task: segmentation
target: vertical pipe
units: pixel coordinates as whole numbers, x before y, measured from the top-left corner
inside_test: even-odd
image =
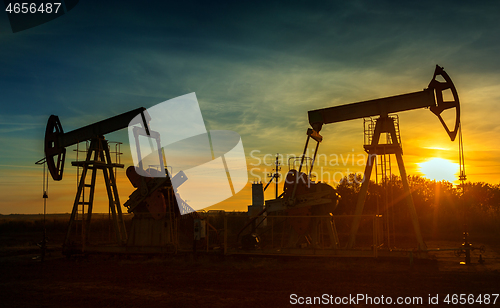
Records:
[[[279,181],[278,176],[279,176],[278,169],[279,162],[278,161],[278,153],[276,157],[275,168],[275,199],[278,199],[278,185]]]
[[[362,214],[367,193],[369,182],[371,177],[371,173],[373,168],[373,163],[371,159],[372,154],[369,153],[365,169],[364,176],[361,188],[359,193],[355,211],[354,215],[355,215],[351,229],[348,243],[346,248],[353,248],[355,241],[356,234],[358,230],[361,217],[359,216]],[[378,145],[384,119],[385,118],[381,118],[377,119],[373,136],[371,146],[375,146]]]
[[[209,214],[207,211],[207,216],[205,224],[206,240],[206,250],[208,253],[209,249],[209,231],[210,233],[209,224]]]
[[[317,153],[319,145],[319,142],[317,142],[314,153],[312,161],[310,170],[309,175],[309,179],[311,179],[311,176],[315,161],[315,160]]]
[[[113,172],[113,169],[110,165],[109,169],[104,168],[103,171],[106,183],[110,182],[109,183],[109,187],[107,187],[108,197],[110,201],[110,207],[116,207],[117,217],[116,223],[120,238],[119,243],[121,244],[126,242],[127,238],[127,234],[124,221],[122,215],[121,204],[119,198],[118,190],[116,184],[116,178]],[[102,144],[104,153],[101,154],[103,160],[108,165],[112,164],[110,152],[106,141],[103,139],[101,140]],[[109,176],[109,178],[106,178],[106,169]]]
[[[377,226],[378,220],[378,215],[374,215],[373,220],[373,255],[376,259],[378,256],[378,240],[377,242],[378,234],[378,230]]]
[[[274,250],[274,216],[271,216],[271,222],[272,220],[271,229],[271,238],[272,244],[271,246]]]
[[[112,176],[112,168],[104,167],[102,168],[105,185],[106,190],[108,198],[109,208],[111,211],[113,220],[113,224],[115,231],[116,241],[121,244],[123,242],[117,215],[117,206],[114,199],[112,190],[111,186],[114,184],[111,181],[110,176]],[[107,155],[105,156],[104,152],[108,151],[108,155],[109,154],[107,143],[104,139],[99,139],[100,144],[99,151],[99,156],[102,162],[106,164],[111,162],[106,162]],[[96,169],[93,170],[96,172]]]
[[[227,216],[225,212],[224,213],[224,255],[227,255],[227,238],[228,234],[227,225]]]
[[[91,167],[92,171],[91,180],[91,184],[89,195],[89,201],[87,212],[87,216],[85,225],[84,240],[82,244],[82,251],[84,246],[89,239],[90,228],[90,224],[92,216],[93,209],[93,205],[95,190],[95,186],[97,173],[97,169],[95,164]],[[99,152],[101,149],[100,139],[97,139],[93,142],[94,146],[93,150],[94,152],[94,161],[98,161],[100,157],[99,156]],[[92,143],[91,145],[91,152],[92,150]],[[96,141],[98,143],[96,146]],[[83,226],[83,219],[82,224]]]
[[[419,245],[419,250],[426,250],[427,248],[422,236],[417,214],[415,208],[410,188],[408,182],[408,180],[404,164],[402,157],[402,150],[400,150],[395,153],[397,163],[399,168],[401,179],[402,179],[403,187],[406,192],[406,198],[408,209],[413,226],[416,238]],[[388,124],[389,132],[392,138],[393,144],[399,144],[396,134],[395,129],[394,122],[391,118],[391,120]]]
[[[292,200],[293,203],[294,201],[295,195],[298,182],[302,168],[306,153],[308,145],[309,139],[310,139],[310,135],[308,133],[308,135],[304,149],[301,159],[301,161],[298,172],[297,173],[294,186],[290,200]]]

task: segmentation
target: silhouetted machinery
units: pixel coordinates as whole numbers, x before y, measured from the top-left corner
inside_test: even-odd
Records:
[[[263,221],[263,215],[267,215],[267,219],[272,220],[271,225],[279,224],[282,234],[280,247],[285,248],[307,247],[313,249],[338,248],[338,238],[333,219],[323,219],[335,210],[339,197],[334,188],[325,183],[311,181],[311,173],[302,172],[303,167],[307,167],[307,163],[311,160],[303,156],[300,160],[300,166],[298,171],[289,161],[289,170],[286,176],[283,191],[277,198],[265,201],[265,208],[248,222],[240,231],[237,237],[251,225],[251,233],[242,236],[241,243],[244,250],[254,249],[259,246],[259,237],[255,230]],[[262,184],[253,184],[252,189],[262,191]]]
[[[300,247],[317,248],[340,248],[334,222],[334,216],[332,216],[328,246],[319,247],[317,235],[320,234],[316,217],[333,213],[337,204],[338,196],[332,187],[324,183],[317,183],[310,180],[319,145],[323,138],[319,133],[324,125],[339,122],[370,117],[368,128],[365,132],[365,151],[369,154],[365,169],[364,176],[354,214],[347,245],[342,247],[350,249],[354,247],[355,241],[364,207],[369,182],[372,172],[375,156],[395,155],[405,192],[407,206],[419,249],[425,250],[426,246],[422,237],[402,157],[402,148],[399,135],[399,126],[393,113],[423,108],[428,108],[437,116],[452,140],[456,137],[460,123],[460,109],[458,96],[455,86],[448,75],[442,67],[436,66],[433,78],[426,89],[422,91],[321,109],[313,110],[308,112],[309,122],[312,128],[308,128],[306,144],[302,155],[299,170],[291,169],[286,176],[283,192],[279,197],[265,202],[265,209],[258,215],[277,213],[283,213],[288,216],[293,216],[288,220],[293,229],[288,246],[290,248]],[[317,142],[312,160],[307,174],[302,171],[306,157],[306,152],[311,139]],[[456,114],[454,127],[450,129],[445,122],[442,116],[443,111],[455,107]],[[451,91],[450,100],[446,101],[443,94],[447,91]],[[380,136],[385,133],[387,138],[385,143]],[[241,240],[248,241],[248,235]]]
[[[173,249],[177,249],[179,208],[189,205],[177,203],[176,193],[172,187],[160,145],[160,135],[148,128],[149,116],[143,107],[129,112],[65,133],[57,116],[51,115],[47,124],[45,139],[45,156],[49,171],[54,180],[62,180],[66,147],[88,140],[90,144],[85,161],[76,161],[71,164],[82,168],[64,246],[66,252],[89,250],[89,232],[93,206],[97,170],[102,170],[106,187],[116,242],[130,251],[151,252],[151,246],[157,252]],[[279,217],[284,217],[283,224],[290,227],[286,241],[282,239],[282,248],[342,249],[335,226],[333,213],[338,203],[339,197],[334,188],[325,183],[312,181],[311,177],[320,142],[324,139],[319,133],[325,124],[370,117],[365,133],[365,150],[368,154],[364,176],[357,202],[346,248],[354,247],[374,162],[374,157],[379,156],[395,155],[405,192],[407,207],[419,249],[425,250],[426,246],[423,240],[403,161],[398,119],[393,113],[423,108],[428,108],[438,117],[453,142],[460,128],[460,109],[458,95],[453,83],[443,68],[436,66],[433,78],[426,89],[416,92],[333,107],[309,111],[309,122],[312,128],[308,128],[306,142],[298,170],[291,168],[286,176],[282,194],[271,200],[267,200],[262,211],[240,230],[240,234],[251,224],[252,232],[242,237],[243,248],[255,248],[259,237],[255,235],[256,221],[264,222],[263,215]],[[133,166],[128,168],[126,173],[135,190],[124,205],[134,214],[131,230],[128,236],[124,224],[113,168],[124,168],[122,164],[112,161],[108,144],[103,135],[125,128],[132,124],[140,124],[142,128],[134,131],[136,143],[140,134],[156,139],[159,165],[142,169],[141,174],[150,174],[151,178],[139,176]],[[455,108],[455,125],[451,130],[442,118],[442,111]],[[312,159],[306,159],[306,153],[311,139],[317,142]],[[75,237],[73,225],[80,226],[81,238]],[[91,183],[86,183],[87,173],[91,170]],[[446,101],[443,94],[450,91],[450,100]],[[157,172],[166,173],[165,177],[154,177]],[[77,219],[77,212],[85,213],[85,206],[88,212]],[[386,134],[386,143],[381,140],[382,134]],[[140,123],[130,123],[134,119]]]
[[[108,199],[114,233],[118,246],[132,252],[148,252],[152,249],[156,252],[166,251],[177,248],[177,225],[179,214],[179,210],[168,172],[165,168],[164,158],[159,145],[157,148],[160,165],[155,168],[148,167],[144,172],[153,176],[145,177],[138,175],[134,167],[130,166],[126,172],[131,183],[136,189],[125,204],[129,212],[133,212],[132,226],[128,236],[122,214],[120,201],[113,168],[124,168],[123,164],[113,162],[108,143],[104,135],[127,127],[133,124],[142,124],[142,133],[146,133],[160,145],[160,137],[158,133],[150,130],[148,124],[150,117],[144,108],[139,108],[69,132],[64,132],[58,117],[54,115],[50,116],[47,124],[45,138],[45,153],[48,169],[53,179],[57,181],[62,180],[66,151],[66,147],[90,140],[85,160],[72,162],[72,165],[82,168],[68,228],[62,251],[67,254],[92,250],[89,237],[90,232],[96,183],[97,170],[102,170]],[[134,118],[141,113],[140,123],[130,123]],[[162,169],[167,174],[162,177],[154,177],[154,173],[160,173]],[[88,182],[88,171],[92,171]],[[141,132],[133,131],[136,135]],[[100,252],[104,247],[99,247]],[[116,248],[110,247],[110,251]]]
[[[460,106],[457,91],[451,79],[442,67],[436,66],[434,75],[427,88],[422,91],[356,103],[321,109],[309,111],[309,122],[313,130],[312,135],[319,134],[324,124],[333,123],[362,118],[379,116],[375,119],[375,123],[365,131],[366,136],[364,150],[369,154],[364,173],[364,178],[359,195],[354,215],[356,215],[352,224],[347,248],[353,248],[360,221],[360,216],[363,212],[369,182],[374,164],[373,156],[395,154],[401,178],[406,195],[406,201],[419,249],[426,249],[421,233],[402,157],[402,149],[396,117],[389,114],[428,107],[439,119],[453,142],[460,128]],[[455,108],[455,121],[453,129],[449,128],[442,116],[442,111]],[[380,138],[384,132],[387,137],[385,144]],[[445,101],[445,97],[452,100]],[[316,139],[319,144],[320,139]]]

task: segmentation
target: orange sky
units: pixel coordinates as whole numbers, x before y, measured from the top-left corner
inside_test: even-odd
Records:
[[[212,10],[193,8],[175,12],[165,9],[128,8],[118,11],[110,4],[103,4],[99,11],[82,4],[61,18],[15,34],[3,29],[9,29],[7,17],[0,19],[0,40],[7,48],[2,49],[0,83],[2,97],[0,119],[0,214],[43,212],[42,187],[42,168],[33,164],[43,156],[43,143],[46,121],[51,114],[58,115],[66,132],[142,106],[148,108],[171,98],[196,92],[207,130],[232,130],[241,136],[249,170],[249,185],[235,196],[211,208],[245,210],[250,203],[250,183],[255,179],[267,182],[266,174],[272,171],[273,166],[256,166],[256,157],[301,154],[309,125],[306,111],[423,90],[429,84],[436,64],[443,66],[453,81],[460,96],[467,179],[495,184],[500,182],[499,106],[500,102],[500,50],[498,14],[500,4],[496,2],[467,2],[450,5],[433,1],[378,3],[344,1],[321,8],[304,3],[245,7],[244,3]],[[437,118],[428,110],[423,109],[399,113],[404,160],[409,175],[421,175],[418,165],[432,158],[442,158],[458,164],[458,141],[451,142]],[[325,125],[321,133],[324,138],[319,154],[346,158],[363,154],[363,119]],[[76,189],[75,168],[71,166],[73,148],[68,148],[64,178],[58,182],[50,181],[48,213],[70,213]],[[333,175],[364,171],[355,161],[355,165],[316,166]],[[131,163],[126,130],[106,135],[109,140],[124,142],[122,163]],[[123,170],[117,174],[122,205],[132,190]],[[97,190],[96,211],[107,212],[106,196],[102,187]],[[265,194],[268,199],[275,195],[271,186]],[[289,169],[283,162],[282,174]]]
[[[249,184],[235,196],[210,208],[210,209],[245,210],[247,205],[251,204],[251,182],[256,181],[268,182],[267,174],[272,172],[276,153],[282,154],[285,162],[281,161],[282,175],[288,171],[286,156],[300,155],[306,139],[305,132],[308,126],[306,112],[296,116],[302,118],[295,129],[289,131],[285,128],[274,127],[271,131],[264,129],[268,139],[262,141],[261,148],[247,131],[240,132],[245,149],[249,174]],[[452,143],[435,115],[428,110],[422,109],[399,113],[405,166],[409,175],[424,175],[420,170],[419,164],[434,158],[442,158],[458,164],[458,138]],[[325,174],[323,180],[333,185],[344,175],[353,172],[363,172],[366,154],[363,150],[363,119],[326,125],[321,132],[324,139],[319,149],[319,155],[314,171]],[[494,132],[481,130],[472,124],[481,113],[487,119],[487,112],[478,112],[477,107],[485,104],[480,97],[474,96],[479,90],[467,86],[461,87],[463,78],[458,78],[460,82],[457,86],[462,104],[463,133],[465,144],[466,172],[470,181],[482,181],[497,184],[499,180],[498,173],[499,167],[496,162],[497,144],[487,141],[495,138]],[[2,204],[2,213],[36,213],[43,210],[41,195],[42,167],[29,164],[20,168],[16,166],[2,166],[2,186],[6,188]],[[76,168],[69,163],[76,158],[72,147],[68,149],[64,179],[58,182],[50,180],[48,207],[49,212],[70,212],[76,191]],[[122,205],[133,190],[125,175],[124,169],[118,171],[118,183]],[[107,212],[107,198],[101,182],[101,186],[96,190],[96,212]],[[122,160],[127,166],[131,164],[128,145],[124,144],[122,148],[123,156]],[[274,184],[266,192],[266,198],[274,198]],[[402,93],[385,89],[384,94],[388,96]],[[362,100],[375,98],[367,95],[356,95]],[[119,139],[124,132],[110,134],[111,140],[114,135]],[[398,174],[393,156],[393,173]],[[203,113],[203,99],[200,97],[200,104]],[[311,143],[308,154],[312,154],[313,148]],[[103,176],[98,173],[98,179]]]

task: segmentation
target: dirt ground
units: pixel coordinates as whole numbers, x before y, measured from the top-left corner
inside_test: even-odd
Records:
[[[58,236],[52,237],[50,252],[43,263],[37,257],[41,252],[32,240],[40,235],[20,233],[10,234],[0,233],[0,307],[254,307],[325,306],[338,304],[347,307],[387,306],[387,299],[391,298],[393,307],[399,297],[410,302],[405,307],[491,307],[500,306],[500,297],[493,306],[494,294],[500,293],[500,242],[496,239],[483,240],[479,238],[471,239],[475,247],[485,245],[485,252],[481,255],[486,263],[478,264],[479,250],[472,253],[472,265],[459,265],[465,258],[456,256],[450,251],[434,252],[430,259],[416,259],[412,267],[408,258],[299,258],[283,257],[275,258],[210,255],[198,254],[195,258],[192,253],[162,256],[128,256],[95,255],[67,258],[62,255]],[[461,245],[459,241],[427,241],[429,248],[455,248]],[[474,299],[471,303],[461,304],[451,302],[453,294],[464,294],[466,298]],[[490,304],[479,303],[478,298],[484,299],[490,293]],[[428,303],[437,296],[437,304]],[[383,295],[384,304],[374,305],[382,299]],[[444,301],[449,293],[450,304]],[[308,304],[309,299],[313,304],[316,296],[316,305]],[[372,297],[372,305],[365,297]]]
[[[284,307],[301,297],[321,297],[325,295],[336,297],[356,297],[360,294],[372,297],[391,297],[394,301],[398,297],[422,297],[423,302],[404,306],[413,307],[447,306],[464,307],[459,305],[446,305],[443,301],[447,294],[473,294],[476,298],[480,294],[500,294],[500,273],[498,269],[499,260],[485,254],[485,265],[477,264],[477,258],[473,258],[474,264],[469,266],[459,265],[460,258],[450,256],[429,260],[419,260],[411,267],[407,259],[392,259],[268,258],[238,258],[200,255],[195,260],[191,254],[161,257],[148,257],[142,256],[126,257],[95,255],[67,259],[54,250],[43,263],[32,258],[37,256],[37,250],[24,248],[8,252],[4,249],[0,263],[0,290],[2,307],[223,307]],[[351,302],[342,306],[351,307],[371,306],[364,302]],[[439,294],[439,305],[428,304],[428,298]],[[485,306],[483,303],[463,306]],[[485,305],[494,307],[500,304],[500,300],[494,305]],[[491,256],[497,255],[490,251]]]

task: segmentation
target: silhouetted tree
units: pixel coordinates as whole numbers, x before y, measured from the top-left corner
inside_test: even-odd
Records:
[[[460,234],[463,230],[463,224],[467,223],[470,230],[477,232],[500,232],[500,185],[494,185],[482,182],[470,183],[465,183],[465,194],[462,198],[462,187],[446,181],[434,181],[418,176],[409,176],[408,180],[414,203],[422,230],[426,234],[436,236],[443,234]],[[392,175],[385,184],[370,181],[363,214],[375,214],[388,215],[394,219],[394,228],[406,232],[412,231],[406,201],[406,192],[403,188],[402,182],[400,177]],[[335,189],[342,196],[335,214],[353,214],[356,206],[361,185],[361,176],[352,174],[343,179]]]

